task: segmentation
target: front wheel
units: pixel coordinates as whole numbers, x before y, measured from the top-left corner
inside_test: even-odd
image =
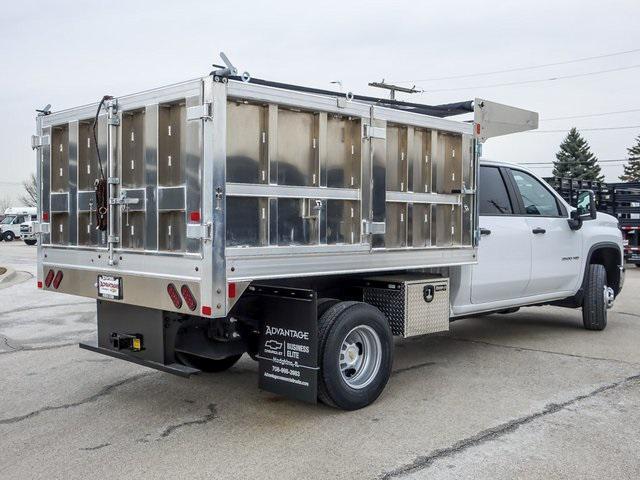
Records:
[[[13,232],[12,231],[8,231],[4,233],[3,237],[5,241],[9,242],[14,240],[15,236]]]
[[[606,285],[607,280],[605,266],[597,264],[592,264],[587,268],[586,288],[582,308],[584,329],[600,331],[605,329],[607,324],[607,310],[613,305],[614,295],[613,290]]]
[[[347,410],[355,410],[366,406],[374,402],[384,389],[390,376],[393,358],[393,339],[390,327],[386,318],[377,308],[361,302],[347,301],[337,303],[326,310],[319,320],[320,372],[318,386],[318,398],[325,404]]]

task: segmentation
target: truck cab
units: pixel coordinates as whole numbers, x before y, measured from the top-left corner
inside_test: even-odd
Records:
[[[453,317],[495,311],[512,311],[521,306],[552,303],[570,306],[581,306],[588,283],[590,266],[601,265],[606,278],[602,294],[607,306],[611,306],[623,283],[623,250],[622,237],[615,218],[609,215],[593,211],[577,222],[576,211],[552,188],[534,173],[519,165],[497,162],[484,161],[480,163],[479,180],[479,237],[478,264],[460,267],[456,293],[452,292],[452,313]],[[590,196],[586,190],[584,197],[588,203]]]

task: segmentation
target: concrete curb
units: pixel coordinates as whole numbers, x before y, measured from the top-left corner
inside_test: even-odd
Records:
[[[6,272],[4,274],[0,275],[0,284],[7,283],[13,279],[16,275],[16,271],[13,268],[9,267],[3,267],[6,268]]]

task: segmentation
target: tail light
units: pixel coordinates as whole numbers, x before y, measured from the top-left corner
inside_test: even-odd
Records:
[[[228,297],[231,298],[235,298],[236,296],[236,284],[234,283],[229,283],[228,286]]]
[[[47,288],[49,288],[54,278],[54,272],[51,268],[51,270],[49,270],[47,275],[45,279],[45,284]]]
[[[181,308],[182,304],[182,300],[177,290],[177,289],[173,283],[170,283],[167,287],[167,292],[171,299],[176,309],[177,309]]]
[[[55,289],[59,289],[58,288],[63,278],[63,274],[62,270],[61,270],[57,272],[53,281],[53,285]]]
[[[183,285],[181,288],[181,293],[186,303],[188,308],[192,311],[196,310],[197,304],[197,303],[191,291],[187,285]]]

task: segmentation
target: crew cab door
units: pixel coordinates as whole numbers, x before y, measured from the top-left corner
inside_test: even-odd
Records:
[[[548,186],[527,172],[511,168],[509,172],[513,183],[519,210],[527,226],[531,242],[531,278],[525,291],[525,296],[550,294],[575,290],[579,278],[580,260],[582,241],[582,230],[571,230],[568,223],[568,213]]]
[[[471,303],[482,304],[523,297],[530,280],[531,270],[531,237],[530,228],[524,217],[518,215],[508,169],[494,166],[481,166],[479,178],[479,222],[481,237],[479,244],[478,263],[472,267]]]

